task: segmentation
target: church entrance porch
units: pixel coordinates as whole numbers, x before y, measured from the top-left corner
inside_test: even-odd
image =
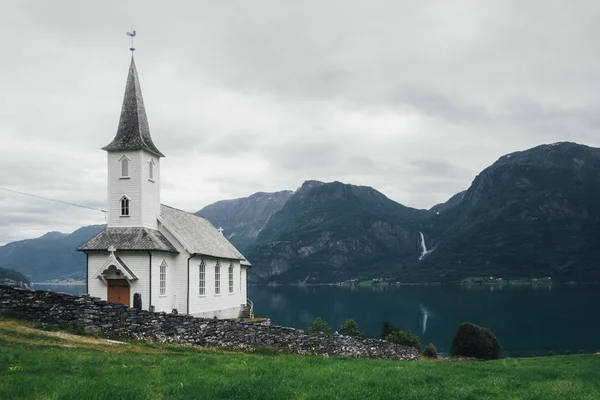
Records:
[[[107,279],[107,299],[109,302],[118,303],[122,304],[130,308],[130,288],[129,284],[126,279]]]

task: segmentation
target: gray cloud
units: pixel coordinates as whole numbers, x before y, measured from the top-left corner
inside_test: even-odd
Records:
[[[116,130],[128,65],[128,40],[124,33],[133,24],[138,33],[136,58],[154,142],[167,156],[162,162],[162,202],[193,211],[220,199],[246,196],[255,192],[298,188],[304,179],[335,180],[374,187],[398,202],[425,209],[468,187],[475,175],[502,155],[549,142],[568,140],[599,147],[600,105],[597,43],[599,3],[590,0],[570,3],[535,0],[524,3],[510,0],[425,2],[384,0],[283,2],[272,0],[213,2],[106,1],[95,3],[74,1],[34,1],[5,3],[0,20],[0,50],[4,55],[0,78],[0,142],[4,151],[0,163],[0,186],[99,208],[106,208],[106,155],[99,149],[111,140]],[[70,231],[82,225],[104,222],[103,214],[0,192],[0,243],[40,235],[50,230]]]

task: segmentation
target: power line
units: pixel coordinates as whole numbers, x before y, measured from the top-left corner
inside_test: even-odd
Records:
[[[74,203],[64,201],[50,198],[36,195],[28,193],[18,191],[6,188],[0,187],[0,190],[2,190],[18,194],[32,197],[36,198],[55,202],[69,205],[101,212],[106,213],[107,213],[107,211]]]

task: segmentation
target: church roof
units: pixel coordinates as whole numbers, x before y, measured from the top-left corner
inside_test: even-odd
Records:
[[[129,70],[121,113],[117,132],[115,137],[112,142],[102,149],[108,151],[133,150],[138,150],[143,149],[159,157],[165,157],[157,148],[152,141],[142,95],[141,88],[134,59],[132,58]]]
[[[128,227],[111,227],[104,230],[94,237],[79,247],[77,251],[108,251],[109,247],[114,246],[116,251],[161,251],[179,253],[176,249],[160,231],[148,228]]]
[[[244,256],[206,219],[184,211],[161,204],[161,213],[159,220],[165,227],[183,246],[190,254],[197,254],[210,256],[218,258],[222,258],[240,260],[245,260]]]

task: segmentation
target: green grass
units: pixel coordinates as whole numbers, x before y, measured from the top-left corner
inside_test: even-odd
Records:
[[[600,355],[559,356],[527,359],[508,359],[490,362],[454,362],[432,361],[406,362],[359,359],[329,358],[313,356],[242,354],[209,350],[182,346],[163,346],[155,344],[110,344],[96,338],[88,342],[75,338],[66,340],[70,347],[52,340],[44,341],[42,333],[20,335],[6,332],[19,329],[17,322],[0,323],[0,399],[161,399],[165,398],[190,399],[369,399],[373,398],[432,399],[600,399]]]

